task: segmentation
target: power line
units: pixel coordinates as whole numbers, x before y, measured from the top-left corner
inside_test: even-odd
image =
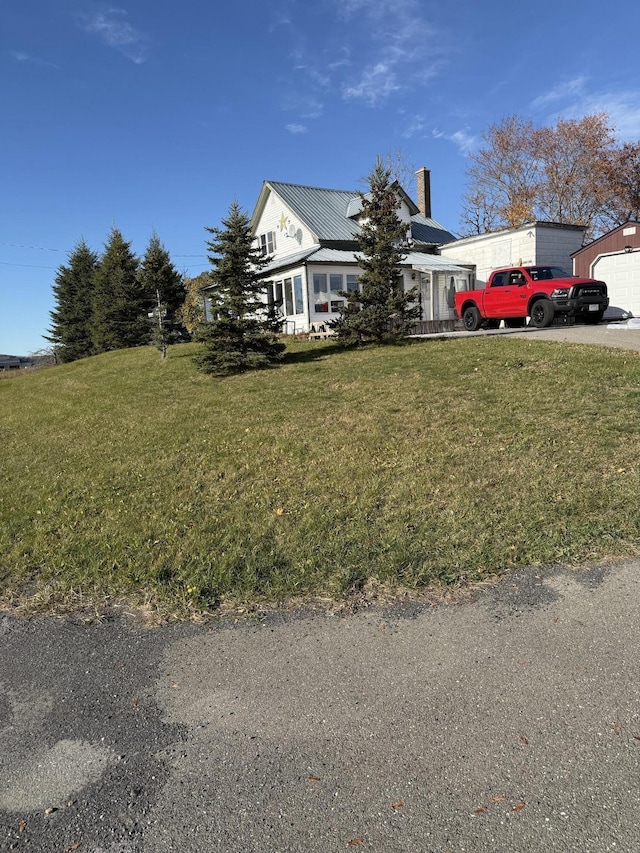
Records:
[[[0,242],[0,246],[23,249],[66,253],[69,250],[56,248],[11,243],[6,242]],[[169,253],[172,258],[207,258],[207,254],[175,254]]]
[[[33,268],[48,269],[52,270],[57,268],[54,267],[46,266],[39,265],[23,264],[18,263],[4,262],[0,261],[1,266],[2,265]]]
[[[61,252],[66,251],[61,249],[38,246],[19,244],[4,242],[0,242],[0,246],[4,246],[16,248],[45,251],[57,252]]]

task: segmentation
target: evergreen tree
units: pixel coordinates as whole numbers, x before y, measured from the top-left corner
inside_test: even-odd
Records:
[[[186,297],[181,276],[171,262],[169,254],[155,233],[151,237],[138,274],[138,281],[145,295],[147,312],[151,322],[151,340],[161,351],[164,358],[168,345],[187,338],[188,334],[178,315]]]
[[[131,251],[131,244],[125,241],[119,230],[113,227],[95,277],[92,330],[93,342],[97,352],[142,345],[150,342],[151,337],[148,314],[149,305],[137,275],[139,260]]]
[[[70,362],[93,354],[94,350],[91,336],[92,302],[95,272],[98,266],[98,256],[89,248],[84,240],[80,240],[69,256],[68,266],[62,265],[57,269],[53,290],[57,306],[50,313],[52,323],[47,340],[54,344],[57,357],[61,362]]]
[[[212,269],[211,276],[212,288],[206,293],[212,304],[214,319],[200,326],[195,338],[203,344],[202,350],[195,362],[204,372],[222,375],[263,367],[281,358],[284,347],[273,333],[265,302],[260,297],[266,287],[259,279],[259,271],[265,264],[265,258],[254,245],[249,218],[240,209],[236,201],[230,205],[228,218],[222,220],[223,229],[207,228],[214,238],[207,242]]]
[[[338,338],[346,343],[373,341],[379,343],[394,341],[408,334],[418,321],[420,314],[415,288],[405,294],[402,287],[402,276],[399,266],[404,256],[399,246],[406,238],[407,225],[400,220],[397,214],[400,203],[390,179],[390,171],[379,158],[368,178],[369,192],[361,195],[362,205],[362,223],[358,240],[362,254],[356,257],[363,272],[360,278],[360,290],[340,294],[347,298],[347,304],[341,311],[341,316],[330,324]]]

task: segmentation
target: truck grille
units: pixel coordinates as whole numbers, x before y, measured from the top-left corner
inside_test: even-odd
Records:
[[[606,286],[604,283],[596,285],[592,284],[584,285],[576,285],[574,289],[574,296],[582,298],[589,297],[606,297]]]

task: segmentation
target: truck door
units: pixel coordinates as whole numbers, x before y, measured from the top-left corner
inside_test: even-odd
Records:
[[[526,291],[523,286],[527,283],[524,274],[518,270],[509,270],[504,272],[495,274],[492,280],[491,285],[485,292],[485,309],[488,316],[494,318],[522,317],[526,315]]]
[[[484,290],[483,298],[485,313],[487,317],[498,319],[509,316],[505,311],[505,306],[508,287],[506,285],[507,277],[508,273],[495,273],[492,278],[490,283]]]

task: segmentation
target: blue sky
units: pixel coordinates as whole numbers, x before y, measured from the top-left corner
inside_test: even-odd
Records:
[[[0,38],[0,89],[3,123],[0,183],[0,353],[25,354],[45,346],[55,273],[81,238],[100,252],[114,224],[141,256],[154,229],[179,270],[194,276],[207,267],[204,226],[217,226],[235,198],[250,215],[264,179],[359,190],[377,155],[401,150],[407,162],[431,169],[433,216],[449,229],[457,232],[468,152],[479,144],[483,130],[513,113],[540,124],[606,110],[621,139],[640,139],[640,74],[638,67],[640,4],[591,4],[569,0],[538,0],[534,3],[463,0],[448,4],[426,0],[298,0],[228,2],[123,0],[112,5],[84,0],[5,0]]]

